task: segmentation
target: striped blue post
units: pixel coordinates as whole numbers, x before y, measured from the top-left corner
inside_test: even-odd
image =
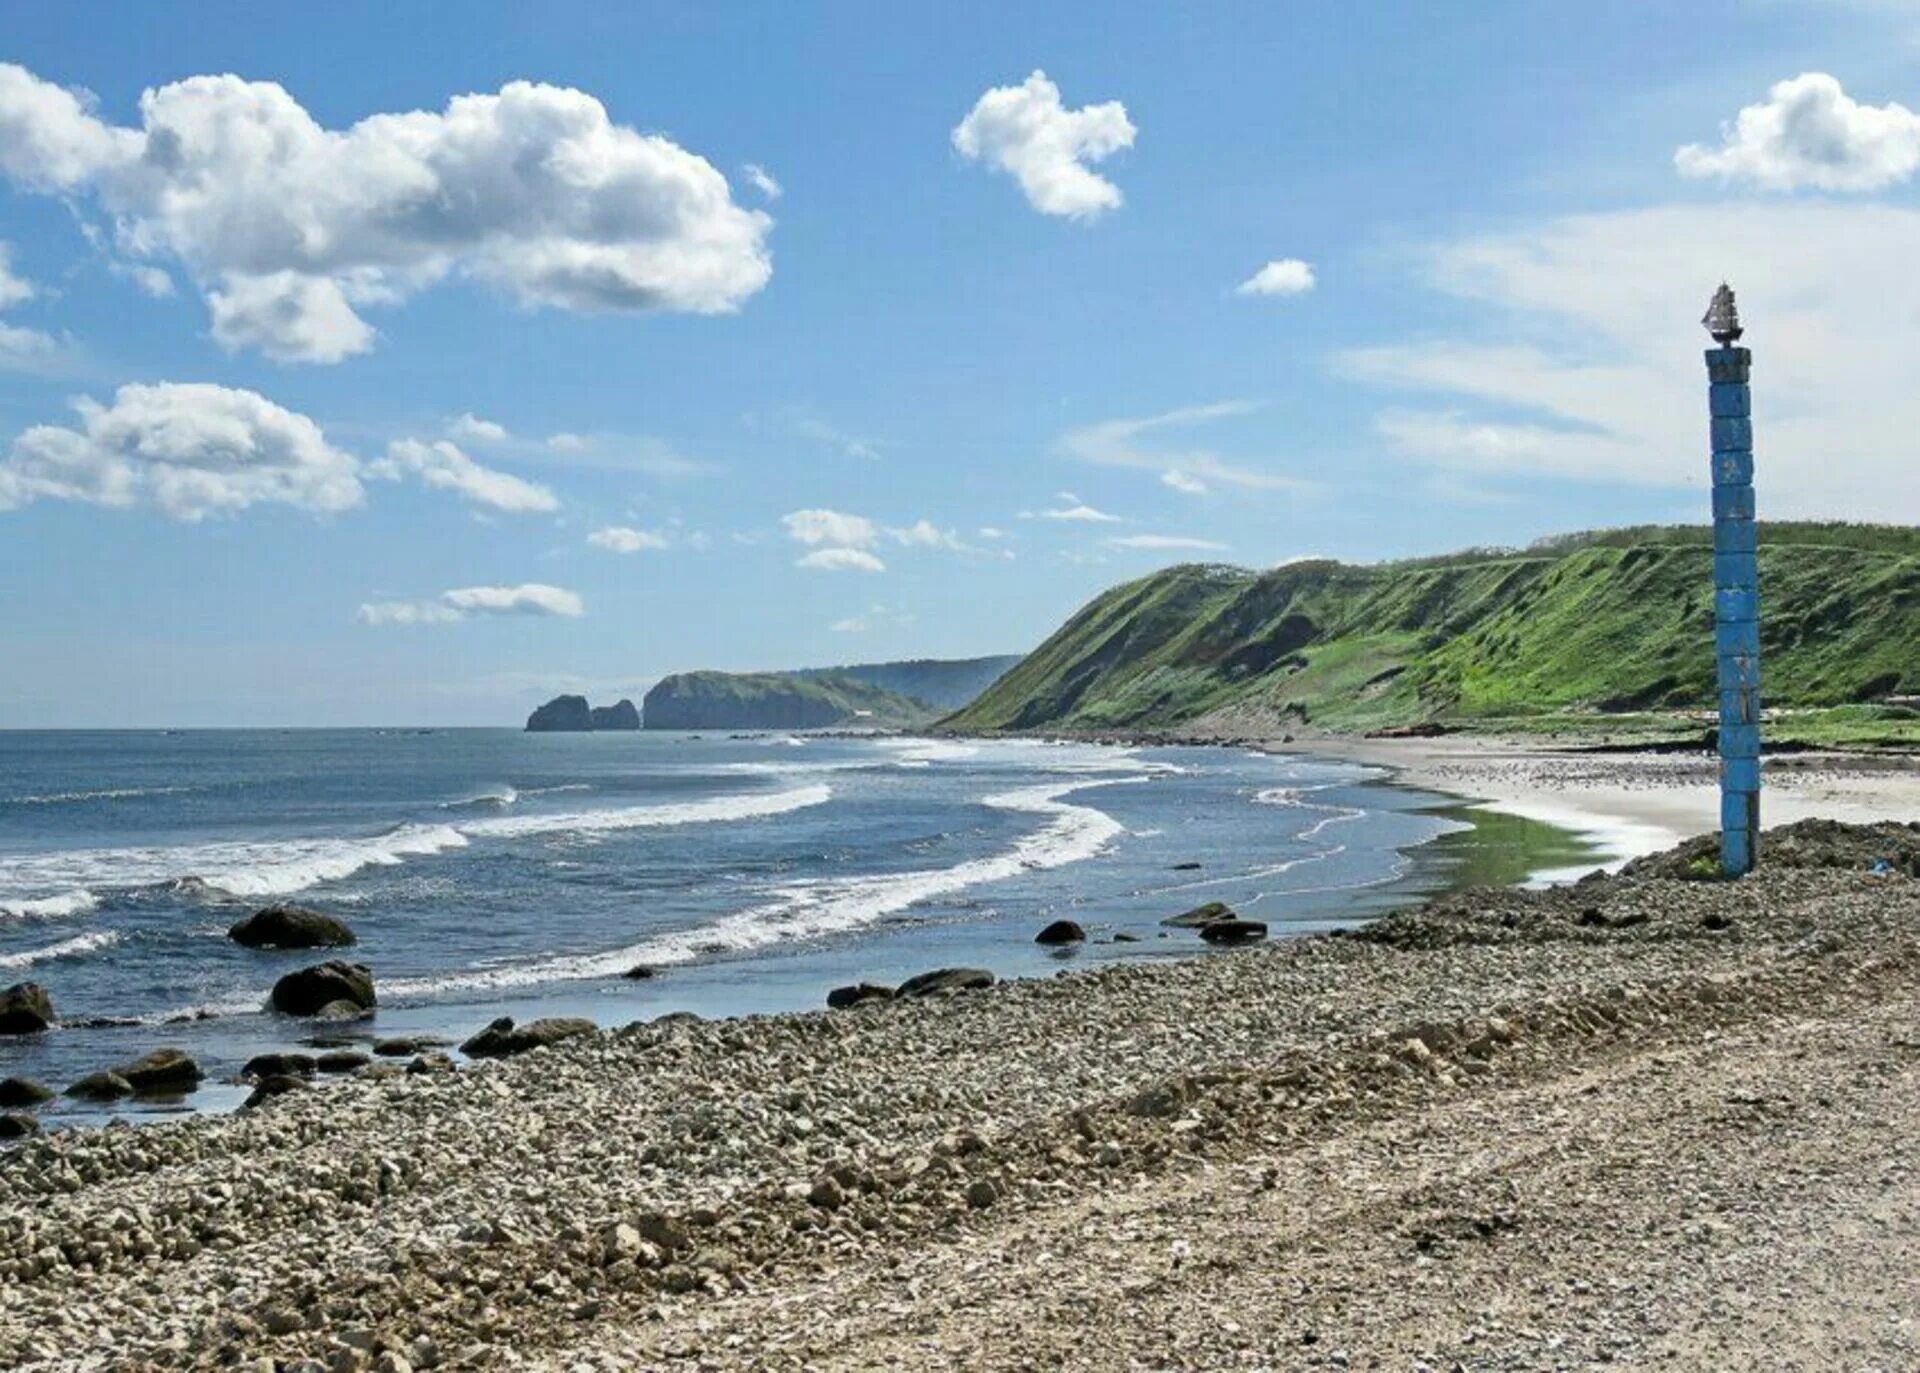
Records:
[[[1722,867],[1727,876],[1745,875],[1756,861],[1760,821],[1760,661],[1757,553],[1748,349],[1731,345],[1739,335],[1736,315],[1730,338],[1715,334],[1721,346],[1707,352],[1712,448],[1716,660],[1719,701]]]

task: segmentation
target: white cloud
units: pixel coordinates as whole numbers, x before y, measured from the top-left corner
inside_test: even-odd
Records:
[[[1192,490],[1180,482],[1233,486],[1245,489],[1300,492],[1318,489],[1315,482],[1226,460],[1206,449],[1164,450],[1141,443],[1144,437],[1252,413],[1260,408],[1256,402],[1226,401],[1180,408],[1149,417],[1105,421],[1070,430],[1057,445],[1069,457],[1092,464],[1158,472],[1163,483],[1181,490]]]
[[[1469,339],[1397,343],[1345,353],[1336,362],[1345,373],[1401,392],[1376,423],[1395,448],[1436,468],[1469,475],[1697,488],[1705,516],[1707,434],[1699,311],[1723,276],[1737,287],[1754,361],[1759,498],[1766,515],[1920,521],[1920,469],[1912,461],[1912,435],[1920,429],[1920,347],[1911,324],[1920,314],[1920,276],[1909,267],[1920,232],[1920,211],[1884,205],[1807,202],[1740,207],[1682,205],[1551,219],[1517,231],[1445,242],[1429,252],[1431,284],[1479,311]]]
[[[990,541],[1001,541],[1009,537],[1006,532],[998,528],[990,526],[982,526],[976,531],[979,538]]]
[[[416,601],[390,601],[362,603],[355,617],[364,624],[406,626],[453,623],[475,615],[577,618],[584,613],[584,604],[578,593],[538,582],[510,586],[479,586],[446,590],[436,599]]]
[[[825,444],[845,456],[865,460],[877,460],[880,456],[880,445],[871,440],[852,434],[816,417],[800,416],[792,421],[791,428],[796,435]]]
[[[85,398],[77,401],[78,427],[34,426],[16,437],[0,467],[0,511],[20,507],[38,499],[79,501],[115,507],[151,505],[177,520],[192,521],[265,503],[285,504],[317,512],[336,512],[359,505],[364,497],[354,457],[330,445],[315,421],[276,405],[254,392],[208,384],[162,384],[121,386],[110,407]]]
[[[780,519],[790,538],[807,546],[834,545],[853,548],[870,547],[879,540],[879,528],[873,521],[864,517],[823,509],[809,509],[791,512]]]
[[[469,412],[461,415],[450,423],[447,432],[454,441],[491,444],[505,443],[510,437],[509,431],[499,423],[481,418]]]
[[[1675,165],[1683,176],[1746,183],[1762,189],[1784,191],[1805,187],[1838,192],[1870,191],[1909,180],[1920,165],[1920,115],[1895,102],[1882,106],[1863,105],[1848,97],[1837,79],[1824,73],[1811,72],[1774,84],[1765,101],[1744,107],[1732,123],[1723,127],[1720,147],[1689,143],[1675,152]]]
[[[1110,546],[1133,550],[1171,551],[1176,550],[1207,551],[1225,551],[1228,546],[1220,542],[1193,537],[1147,534],[1139,534],[1110,538],[1105,541]]]
[[[507,513],[544,513],[558,509],[560,503],[551,489],[478,463],[449,440],[429,443],[405,438],[390,443],[386,459],[368,465],[368,474],[393,480],[410,473],[432,488],[455,491],[472,504]]]
[[[118,250],[133,261],[178,260],[208,297],[216,340],[290,359],[330,363],[369,349],[375,335],[358,310],[396,303],[453,275],[480,280],[525,304],[574,310],[720,312],[733,311],[769,281],[768,215],[736,205],[725,177],[703,158],[664,138],[615,123],[599,100],[579,90],[519,81],[493,94],[456,95],[443,110],[373,115],[340,131],[323,128],[282,86],[227,75],[194,77],[143,93],[140,128],[115,127],[96,116],[89,101],[12,64],[0,64],[0,173],[31,190],[94,203],[112,221]]]
[[[807,569],[831,571],[858,571],[876,573],[885,571],[885,565],[878,557],[861,549],[845,547],[828,547],[816,549],[797,560],[796,566]]]
[[[1056,505],[1042,511],[1020,511],[1020,518],[1082,523],[1117,523],[1124,522],[1121,517],[1102,511],[1087,504],[1070,492],[1060,492],[1056,494]]]
[[[1309,292],[1317,284],[1314,268],[1304,260],[1288,258],[1270,261],[1236,287],[1236,294],[1252,296],[1289,296]]]
[[[0,240],[0,310],[4,310],[32,298],[37,293],[31,283],[13,274],[11,266],[12,260],[12,245]]]
[[[50,336],[38,330],[10,325],[0,320],[0,367],[29,366],[48,357],[56,351],[58,346]],[[32,283],[15,275],[11,269],[11,245],[0,240],[0,311],[32,299],[38,293]]]
[[[671,542],[664,534],[621,526],[611,526],[593,530],[586,538],[591,546],[622,554],[632,554],[644,551],[663,551],[671,547]]]
[[[888,536],[901,545],[944,549],[959,552],[975,551],[951,530],[942,530],[926,519],[922,518],[911,525],[903,527],[890,527],[887,531]]]
[[[176,286],[172,277],[165,270],[147,265],[110,261],[109,266],[112,272],[133,282],[144,294],[154,299],[171,299],[176,293]]]
[[[988,89],[952,133],[953,146],[967,159],[983,161],[1015,176],[1032,207],[1045,214],[1090,220],[1123,204],[1121,190],[1088,167],[1132,145],[1137,131],[1118,100],[1071,110],[1064,107],[1058,87],[1037,69],[1022,85]]]
[[[1208,493],[1210,489],[1205,483],[1178,469],[1169,469],[1161,474],[1160,479],[1163,485],[1185,494],[1196,495],[1203,495]]]
[[[555,452],[570,453],[584,452],[589,446],[588,440],[578,434],[570,432],[560,432],[547,437],[546,446]]]
[[[869,621],[860,617],[849,617],[834,622],[829,626],[830,632],[857,634],[867,632],[870,627]]]
[[[756,164],[748,163],[742,169],[744,177],[764,198],[770,201],[778,200],[783,194],[783,187],[766,169]]]

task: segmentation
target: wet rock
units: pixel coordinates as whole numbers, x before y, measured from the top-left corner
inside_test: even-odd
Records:
[[[447,1041],[433,1036],[406,1036],[380,1039],[373,1044],[373,1053],[378,1056],[394,1058],[411,1057],[427,1050],[445,1047]]]
[[[1164,926],[1179,928],[1200,928],[1218,921],[1237,918],[1236,913],[1223,902],[1210,902],[1178,915],[1166,918],[1160,922]]]
[[[282,1076],[310,1077],[315,1073],[317,1066],[316,1059],[311,1055],[296,1053],[265,1053],[251,1058],[242,1069],[240,1076],[244,1079],[259,1081],[269,1077]]]
[[[137,1094],[183,1093],[192,1091],[204,1079],[204,1072],[192,1057],[177,1048],[159,1048],[131,1063],[115,1068],[114,1073],[129,1084]]]
[[[1202,940],[1211,944],[1226,946],[1241,945],[1260,941],[1267,937],[1268,927],[1264,922],[1234,918],[1210,921],[1199,927],[1199,935]]]
[[[1117,943],[1129,943],[1140,942],[1140,936],[1125,932],[1116,932],[1112,937],[1112,942]]]
[[[649,965],[641,964],[630,968],[622,975],[624,979],[634,981],[652,980],[660,975],[659,970]]]
[[[406,1071],[409,1075],[420,1076],[439,1076],[457,1073],[457,1066],[447,1054],[437,1051],[430,1051],[414,1058],[407,1066]]]
[[[344,1023],[367,1019],[374,1013],[371,1008],[343,998],[327,1003],[314,1013],[311,1018],[319,1022],[334,1023]]]
[[[304,1090],[309,1086],[304,1078],[288,1074],[268,1076],[260,1080],[244,1104],[245,1109],[255,1108],[277,1097]]]
[[[895,995],[903,998],[924,997],[991,987],[996,980],[994,974],[987,970],[964,968],[950,968],[931,971],[911,978],[901,984]]]
[[[1187,861],[1171,865],[1170,871],[1194,871],[1201,870],[1203,866],[1199,861]]]
[[[303,949],[351,947],[357,939],[349,926],[334,917],[303,907],[288,905],[276,905],[262,909],[230,927],[227,938],[248,948],[283,949]]]
[[[1057,946],[1085,942],[1086,932],[1077,922],[1067,919],[1052,921],[1035,936],[1035,943],[1048,946]]]
[[[288,973],[275,983],[271,996],[273,1008],[287,1015],[310,1017],[325,1013],[331,1019],[342,1004],[356,1017],[377,1004],[372,971],[365,965],[335,960]]]
[[[500,1017],[460,1046],[462,1053],[475,1058],[512,1056],[580,1035],[595,1033],[598,1027],[590,1020],[571,1017],[542,1018],[518,1027],[511,1017]]]
[[[831,1009],[845,1009],[870,1002],[892,1000],[895,994],[893,989],[883,985],[863,982],[835,988],[828,993],[827,1004]]]
[[[65,1095],[79,1100],[98,1101],[115,1100],[133,1095],[134,1090],[131,1084],[115,1072],[101,1071],[83,1077],[66,1088]]]
[[[19,1139],[41,1134],[41,1127],[38,1121],[29,1115],[13,1113],[0,1113],[0,1140]]]
[[[374,1061],[369,1054],[358,1050],[334,1050],[321,1054],[316,1061],[316,1068],[320,1073],[333,1074],[353,1072],[369,1065]]]
[[[49,1028],[56,1018],[50,997],[44,988],[37,983],[25,982],[10,986],[0,994],[0,1035],[18,1035],[42,1032]]]
[[[55,1093],[37,1081],[22,1077],[9,1077],[0,1081],[0,1108],[18,1108],[35,1106],[53,1098]]]

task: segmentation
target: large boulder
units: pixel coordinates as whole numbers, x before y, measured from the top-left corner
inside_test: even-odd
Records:
[[[66,1088],[65,1094],[75,1099],[93,1101],[115,1100],[132,1095],[134,1090],[130,1083],[116,1073],[108,1071],[100,1071],[85,1076]]]
[[[1068,919],[1060,919],[1052,922],[1041,930],[1035,937],[1035,942],[1040,945],[1055,946],[1067,945],[1084,942],[1086,938],[1086,931],[1078,923]]]
[[[338,1003],[346,1003],[347,1008],[364,1012],[377,1004],[372,971],[365,965],[335,960],[295,971],[280,978],[272,988],[271,1001],[274,1009],[288,1015],[308,1017],[327,1011],[332,1016]]]
[[[194,1059],[179,1049],[162,1047],[133,1062],[114,1069],[113,1073],[126,1082],[136,1093],[147,1094],[182,1093],[193,1090],[204,1077],[203,1071]]]
[[[0,1081],[0,1108],[18,1108],[35,1106],[52,1099],[54,1093],[39,1082],[23,1077],[9,1077]]]
[[[0,1034],[18,1035],[42,1032],[51,1026],[55,1018],[52,1002],[46,990],[37,983],[27,982],[10,986],[0,994]]]
[[[240,1075],[242,1079],[258,1081],[277,1076],[311,1077],[316,1071],[317,1065],[315,1056],[294,1052],[271,1052],[254,1056],[242,1068]]]
[[[1209,922],[1199,927],[1199,935],[1202,940],[1211,944],[1229,946],[1257,942],[1266,938],[1269,929],[1264,922],[1235,918],[1228,918]]]
[[[830,991],[827,998],[827,1005],[833,1009],[846,1009],[870,1002],[892,1000],[895,994],[893,989],[882,985],[864,982],[835,988]]]
[[[966,968],[949,968],[931,971],[911,978],[901,984],[896,993],[900,998],[923,997],[991,987],[996,978],[990,971]]]
[[[334,917],[306,908],[288,905],[276,905],[262,909],[229,928],[228,938],[248,948],[300,949],[349,947],[355,944],[356,937],[350,928]]]
[[[1163,926],[1182,928],[1202,928],[1215,922],[1236,918],[1236,913],[1224,903],[1215,901],[1160,921]]]
[[[41,1133],[40,1124],[31,1116],[22,1114],[0,1113],[0,1140],[14,1140],[30,1137]]]
[[[511,1017],[500,1017],[460,1046],[463,1053],[474,1058],[503,1057],[522,1053],[580,1035],[594,1033],[598,1027],[590,1020],[568,1017],[542,1018],[518,1027]]]

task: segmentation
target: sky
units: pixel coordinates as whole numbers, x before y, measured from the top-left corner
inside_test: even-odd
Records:
[[[0,6],[0,726],[508,724],[563,689],[611,702],[675,670],[774,668],[1025,651],[1103,588],[1181,561],[1377,560],[1615,524],[1704,520],[1708,477],[1699,313],[1723,276],[1738,290],[1752,348],[1761,515],[1920,522],[1920,271],[1920,3],[1617,3],[1102,6],[821,4]]]

